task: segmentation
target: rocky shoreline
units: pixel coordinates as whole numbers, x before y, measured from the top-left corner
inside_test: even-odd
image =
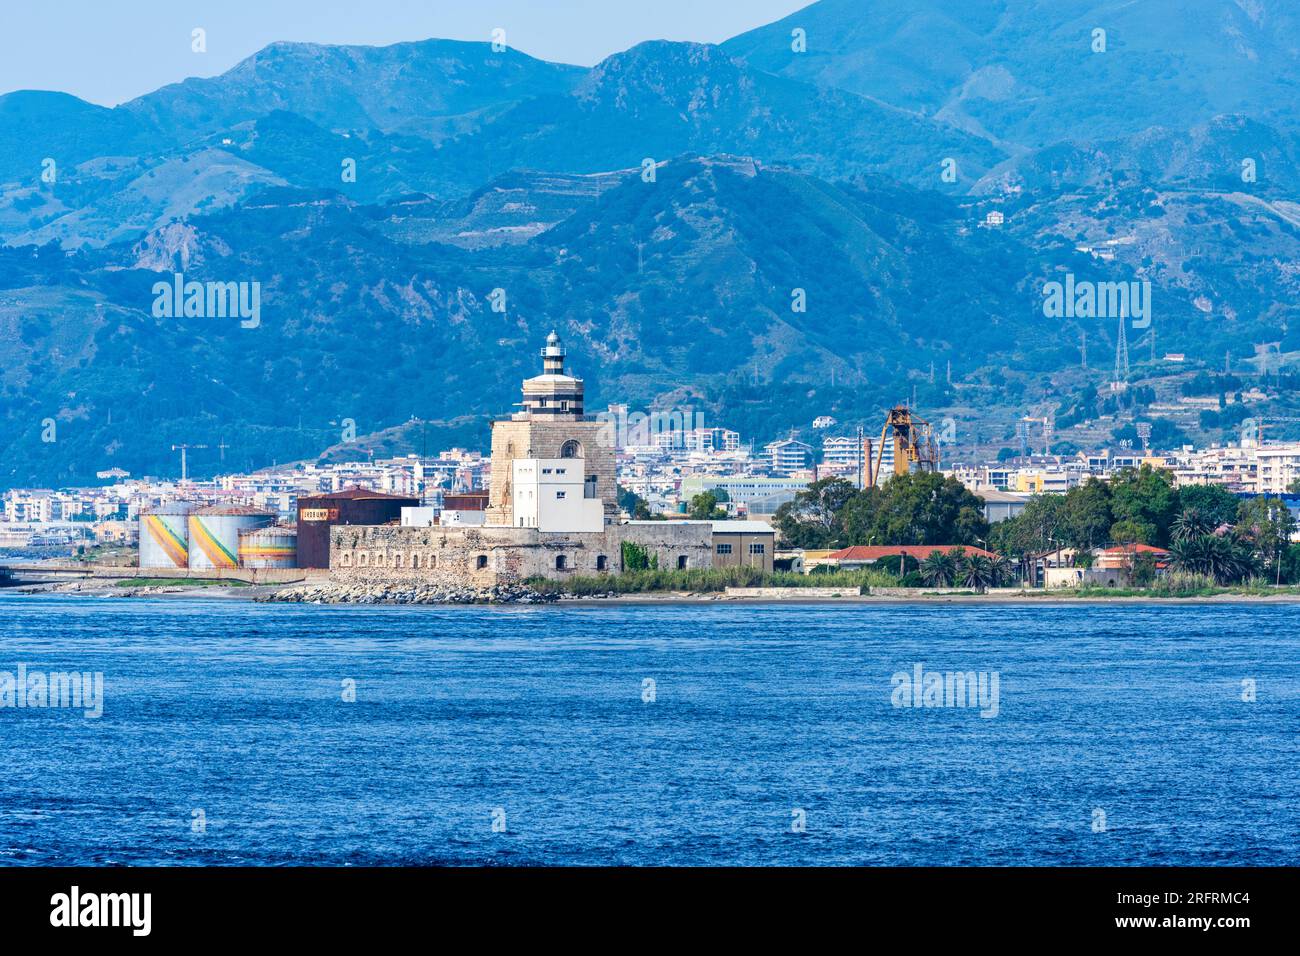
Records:
[[[538,604],[552,603],[558,598],[554,595],[540,593],[525,585],[511,584],[480,588],[466,586],[454,587],[414,582],[353,583],[331,582],[322,584],[298,585],[282,588],[272,593],[255,597],[256,601],[320,604],[356,604],[365,605],[386,604],[409,605]]]

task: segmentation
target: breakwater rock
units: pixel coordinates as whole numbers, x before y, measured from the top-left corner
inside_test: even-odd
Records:
[[[403,605],[530,604],[550,603],[556,599],[554,595],[539,593],[527,585],[517,584],[496,585],[489,587],[453,586],[415,582],[328,582],[330,583],[290,586],[256,599],[260,601],[331,604],[399,604]]]

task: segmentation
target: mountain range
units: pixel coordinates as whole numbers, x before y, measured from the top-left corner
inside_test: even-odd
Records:
[[[1119,328],[1114,322],[1045,319],[1041,289],[1053,277],[1153,283],[1154,332],[1131,330],[1134,374],[1156,375],[1166,350],[1207,365],[1274,354],[1274,371],[1300,353],[1292,303],[1300,286],[1296,15],[1279,0],[972,0],[959,6],[925,0],[826,0],[720,45],[648,41],[584,69],[482,44],[430,39],[378,48],[276,42],[217,78],[185,80],[109,110],[57,92],[19,91],[0,98],[0,484],[67,483],[116,465],[138,474],[174,472],[171,443],[226,444],[228,454],[191,456],[196,473],[315,456],[337,442],[342,418],[383,437],[355,449],[483,442],[488,416],[508,410],[547,330],[560,329],[596,408],[603,402],[694,409],[761,442],[805,427],[819,413],[874,426],[883,407],[905,398],[957,418],[970,445],[1006,442],[1015,416],[1062,402],[1102,373],[1082,369],[1083,336],[1107,369]],[[179,272],[194,281],[259,283],[261,322],[155,316],[153,286]],[[41,441],[46,419],[57,422],[58,441]]]

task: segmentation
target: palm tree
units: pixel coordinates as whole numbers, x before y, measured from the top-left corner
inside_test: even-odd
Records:
[[[1202,534],[1177,540],[1170,546],[1170,562],[1173,569],[1209,576],[1220,584],[1236,583],[1257,572],[1258,562],[1251,547],[1247,544],[1229,537],[1210,534]]]
[[[931,552],[929,556],[921,562],[919,570],[922,578],[928,587],[949,587],[957,576],[957,562],[950,553],[935,550]]]
[[[965,561],[959,580],[966,586],[981,590],[987,587],[993,579],[992,561],[982,555],[974,555]]]
[[[997,554],[990,560],[992,575],[992,587],[1002,587],[1015,580],[1016,570],[1015,564],[1004,555]]]
[[[1196,508],[1188,508],[1177,517],[1172,524],[1173,540],[1180,541],[1212,534],[1216,530],[1211,518]]]

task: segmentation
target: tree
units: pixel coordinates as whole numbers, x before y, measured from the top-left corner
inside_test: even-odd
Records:
[[[1281,561],[1283,553],[1288,547],[1296,526],[1295,518],[1281,498],[1257,497],[1240,502],[1236,530],[1242,543],[1248,545],[1274,572],[1273,577],[1278,580],[1281,575]]]
[[[831,477],[814,483],[806,491],[798,492],[792,501],[780,506],[772,521],[787,543],[796,548],[817,549],[845,546],[844,524],[842,514],[847,504],[859,493],[851,483],[843,479]]]
[[[908,545],[975,544],[989,535],[989,525],[984,516],[983,502],[954,477],[924,472],[895,475],[883,487],[864,492],[852,505],[845,525],[855,543],[904,544]]]
[[[1074,547],[1080,550],[1090,550],[1106,543],[1114,520],[1111,507],[1111,491],[1108,484],[1092,476],[1083,484],[1069,491],[1066,495],[1061,517],[1065,539]]]
[[[1134,555],[1131,561],[1130,568],[1131,582],[1138,587],[1148,587],[1155,582],[1157,571],[1157,562],[1155,556],[1152,552],[1141,552]]]
[[[1005,555],[999,554],[990,560],[993,579],[992,586],[1000,587],[1016,582],[1017,572],[1016,565]]]
[[[1020,558],[1030,554],[1038,554],[1053,548],[1065,533],[1065,497],[1058,495],[1036,495],[1029,500],[1024,511],[1016,517],[1000,522],[993,526],[989,538],[991,549]]]
[[[706,491],[693,497],[689,504],[689,517],[693,520],[721,520],[727,517],[727,511],[717,505],[719,500],[714,493]]]
[[[982,555],[978,554],[964,559],[961,564],[958,578],[959,582],[965,586],[983,590],[992,584],[994,579],[993,567],[989,559]]]
[[[936,587],[950,587],[957,576],[957,563],[950,553],[936,550],[932,552],[922,561],[919,569],[922,578],[927,586]]]
[[[1173,569],[1210,576],[1219,584],[1229,584],[1238,582],[1254,574],[1258,567],[1250,547],[1226,535],[1204,535],[1179,541],[1170,546],[1170,564]]]
[[[618,507],[625,512],[634,520],[649,520],[652,516],[648,503],[633,492],[618,485],[617,492]]]
[[[1192,538],[1197,538],[1213,533],[1218,526],[1210,517],[1204,514],[1196,506],[1184,510],[1182,514],[1173,522],[1171,529],[1171,540],[1180,541]]]
[[[1220,485],[1198,485],[1179,488],[1179,502],[1182,510],[1193,508],[1205,516],[1215,529],[1235,522],[1238,512],[1239,498]]]
[[[1179,498],[1170,472],[1143,464],[1139,470],[1124,469],[1113,479],[1111,491],[1111,512],[1116,524],[1112,527],[1111,538],[1117,543],[1136,541],[1158,546],[1166,545],[1169,540],[1169,529],[1179,509]]]
[[[1131,519],[1124,519],[1115,523],[1110,530],[1110,538],[1113,543],[1118,545],[1135,544],[1144,544],[1153,545],[1158,535],[1158,529],[1152,524],[1143,521]]]

